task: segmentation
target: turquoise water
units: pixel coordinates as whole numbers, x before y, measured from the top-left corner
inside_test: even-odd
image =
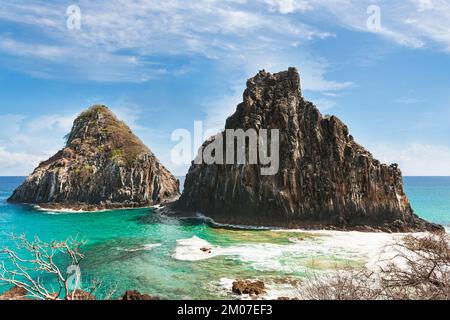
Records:
[[[6,204],[6,199],[24,178],[0,177],[0,247],[13,245],[4,233],[24,233],[30,238],[36,235],[43,240],[64,240],[71,237],[86,241],[83,250],[86,256],[81,265],[84,287],[93,279],[102,280],[104,293],[112,286],[117,286],[117,296],[126,290],[134,289],[167,299],[210,299],[233,298],[229,291],[230,281],[237,278],[256,278],[266,280],[273,288],[280,291],[312,271],[330,268],[340,264],[362,265],[367,257],[356,248],[325,248],[322,244],[326,241],[322,235],[310,233],[263,231],[242,231],[213,228],[201,220],[181,220],[157,215],[151,209],[123,210],[110,212],[65,214],[38,211],[28,206]],[[450,177],[434,178],[406,177],[405,182],[406,190],[414,208],[419,215],[432,221],[450,226]],[[204,246],[213,247],[211,256],[199,249]]]
[[[420,216],[428,220],[450,227],[450,177],[404,177],[405,186],[405,190],[411,202],[414,211]]]

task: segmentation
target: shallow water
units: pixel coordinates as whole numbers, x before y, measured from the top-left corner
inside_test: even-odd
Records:
[[[347,265],[358,267],[370,263],[385,244],[393,239],[394,235],[352,232],[316,232],[253,230],[233,230],[213,228],[202,219],[182,220],[160,216],[149,209],[127,210],[93,213],[75,213],[67,214],[38,211],[28,206],[8,205],[5,200],[23,179],[0,177],[0,232],[26,233],[29,238],[36,235],[45,240],[64,240],[72,236],[87,242],[83,249],[86,257],[81,266],[84,287],[88,286],[91,279],[103,280],[103,291],[109,291],[109,286],[117,286],[117,294],[121,294],[126,290],[133,289],[168,299],[209,299],[236,298],[230,294],[231,282],[237,278],[253,278],[263,280],[268,284],[270,290],[266,298],[295,295],[295,285],[308,274],[325,271]],[[427,219],[450,226],[450,178],[405,178],[406,190],[417,213]],[[0,246],[13,245],[7,236],[1,236]]]

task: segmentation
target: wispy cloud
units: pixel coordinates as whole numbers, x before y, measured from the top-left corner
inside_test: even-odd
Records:
[[[269,68],[271,63],[280,64],[286,60],[283,52],[300,46],[307,52],[306,46],[311,41],[325,39],[334,35],[280,13],[274,7],[284,6],[283,12],[299,8],[300,4],[296,1],[281,4],[271,1],[260,1],[252,2],[231,0],[225,1],[214,0],[184,1],[178,0],[152,1],[136,0],[132,1],[116,0],[105,2],[77,1],[82,13],[81,30],[67,30],[66,25],[66,8],[60,4],[34,0],[28,0],[27,5],[9,0],[4,0],[0,9],[0,21],[8,21],[24,28],[31,28],[40,35],[42,43],[30,43],[16,34],[4,36],[0,40],[0,51],[20,58],[20,63],[11,58],[6,63],[34,76],[61,78],[67,77],[110,82],[144,82],[155,77],[179,74],[179,70],[189,70],[188,66],[178,63],[171,65],[161,63],[161,56],[199,56],[210,60],[222,67],[236,70],[249,69],[258,61],[262,62],[250,72],[254,73],[260,68]],[[344,87],[347,83],[324,82],[325,69],[320,67],[318,71],[305,73],[305,83],[316,89],[323,85],[333,90]],[[315,65],[308,69],[313,69],[322,63],[310,58]],[[249,73],[243,73],[240,77],[246,77]],[[270,56],[270,61],[263,60]],[[304,66],[310,61],[303,61]]]
[[[313,9],[313,5],[312,5],[311,1],[305,0],[262,0],[266,3],[273,9],[278,10],[280,13],[285,14],[292,13],[296,11],[308,11]]]
[[[417,143],[410,143],[402,146],[386,145],[375,146],[372,150],[375,156],[379,158],[380,161],[387,163],[398,163],[402,169],[404,175],[411,176],[441,176],[446,175],[450,176],[450,150],[447,146]]]
[[[335,107],[337,103],[334,101],[329,99],[323,98],[321,98],[314,101],[315,105],[318,107],[321,112],[324,112]]]
[[[18,114],[8,114],[6,115],[0,115],[0,126],[2,129],[0,133],[0,175],[22,175],[30,173],[41,161],[45,160],[63,146],[64,142],[63,138],[70,128],[76,115],[65,114],[59,115],[43,115],[36,118],[31,118]]]
[[[279,64],[284,56],[279,53],[300,45],[306,52],[308,41],[333,37],[333,32],[319,29],[306,21],[327,21],[327,25],[334,24],[362,32],[374,32],[367,28],[367,8],[374,1],[326,0],[260,0],[256,1],[236,0],[211,0],[187,1],[176,0],[134,1],[116,0],[97,2],[83,0],[75,1],[82,11],[82,30],[67,30],[66,25],[66,7],[60,3],[36,0],[21,1],[3,0],[0,9],[0,21],[6,21],[40,32],[43,43],[30,43],[16,35],[1,36],[0,47],[2,51],[31,59],[42,59],[55,64],[58,68],[25,68],[21,70],[36,75],[59,77],[58,72],[98,81],[112,81],[143,82],[158,76],[176,72],[180,65],[154,67],[161,55],[199,55],[221,63],[244,64],[258,55],[269,56]],[[445,0],[375,1],[381,10],[381,28],[376,34],[408,47],[416,48],[437,46],[450,52],[450,3]],[[309,80],[306,72],[305,83],[312,83],[311,87],[320,87],[325,71],[318,69]],[[326,83],[333,88],[345,87],[348,83]]]
[[[446,0],[398,0],[380,1],[364,0],[359,1],[343,0],[291,0],[287,1],[279,0],[266,0],[270,5],[278,7],[280,13],[291,14],[296,12],[314,15],[318,18],[354,30],[362,32],[372,32],[404,46],[413,48],[436,47],[450,52],[450,11],[450,3]],[[371,5],[376,5],[380,7],[381,12],[381,28],[375,32],[367,27],[367,8]]]
[[[11,152],[7,151],[4,147],[0,146],[0,175],[5,176],[22,176],[27,173],[31,173],[32,171],[40,161],[44,160],[45,157],[39,154],[33,154],[22,152]]]
[[[62,47],[48,45],[27,43],[17,41],[7,37],[0,37],[0,51],[8,54],[21,56],[24,57],[30,57],[30,56],[46,60],[59,60],[63,58],[67,58],[69,51]]]

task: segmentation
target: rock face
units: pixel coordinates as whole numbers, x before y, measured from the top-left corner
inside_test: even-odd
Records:
[[[144,144],[134,135],[126,124],[119,120],[106,106],[96,105],[83,112],[74,122],[73,127],[67,138],[67,145],[55,155],[46,161],[41,163],[19,188],[15,191],[8,201],[14,203],[22,203],[37,204],[44,208],[53,209],[65,208],[79,210],[92,210],[141,207],[149,206],[171,201],[179,196],[179,183]]]
[[[254,78],[248,80],[242,103],[238,105],[237,110],[226,122],[226,129],[280,129],[280,161],[278,174],[267,176],[261,175],[260,166],[251,164],[193,164],[187,175],[182,196],[173,208],[180,211],[204,214],[222,223],[292,227],[333,228],[396,231],[438,229],[442,227],[428,223],[414,215],[407,197],[404,192],[401,172],[396,164],[388,166],[379,162],[349,135],[349,128],[335,116],[324,117],[312,103],[305,100],[301,94],[299,74],[294,67],[274,75],[261,70]],[[204,148],[213,143],[211,139],[204,143]],[[221,136],[226,139],[225,131]]]
[[[254,295],[260,295],[266,293],[266,288],[264,282],[260,281],[254,281],[254,282],[247,280],[237,280],[233,282],[232,287],[232,292],[236,294],[241,295],[245,294],[253,296]]]

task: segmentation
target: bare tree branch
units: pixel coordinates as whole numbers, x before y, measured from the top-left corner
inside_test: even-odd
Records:
[[[351,269],[343,270],[338,270],[330,277],[315,277],[302,286],[301,297],[305,299],[336,300],[373,300],[377,299],[394,300],[450,300],[450,243],[448,235],[444,233],[439,234],[409,235],[389,246],[393,253],[389,260],[379,260],[380,272],[371,272],[366,269],[356,271]]]
[[[15,250],[6,247],[0,250],[0,254],[5,255],[7,259],[12,265],[12,269],[8,269],[4,262],[0,266],[0,281],[24,289],[32,298],[43,300],[55,300],[60,299],[73,300],[80,284],[79,275],[75,275],[75,285],[71,289],[70,274],[68,271],[63,271],[59,265],[54,261],[56,257],[64,259],[67,265],[77,268],[84,257],[80,250],[83,243],[76,240],[68,240],[59,242],[55,241],[47,243],[35,237],[33,241],[28,241],[25,235],[16,236],[10,235],[16,246]],[[58,285],[58,289],[50,291],[44,284],[41,277],[42,274],[53,276],[53,278]],[[35,280],[32,276],[33,271],[39,274]],[[64,293],[63,297],[60,296]]]

